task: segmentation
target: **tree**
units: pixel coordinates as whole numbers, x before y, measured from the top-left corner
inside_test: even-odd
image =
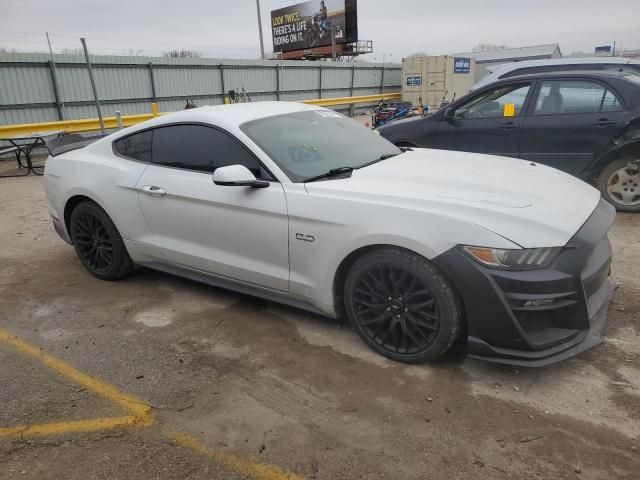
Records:
[[[583,51],[572,51],[570,54],[566,55],[563,56],[566,58],[577,58],[593,56],[593,54],[587,53]]]
[[[475,52],[480,52],[495,51],[502,50],[510,48],[508,45],[500,45],[488,43],[480,43],[473,47],[472,51]]]
[[[416,58],[420,58],[430,56],[425,52],[417,52],[409,55],[407,58],[412,58],[410,59]]]
[[[81,48],[63,48],[61,52],[62,54],[73,55],[84,55],[84,50]]]
[[[174,58],[200,58],[204,55],[202,53],[194,50],[180,49],[173,49],[163,53],[163,57]]]

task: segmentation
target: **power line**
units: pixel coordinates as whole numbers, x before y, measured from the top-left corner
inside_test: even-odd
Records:
[[[230,50],[236,51],[238,50],[251,51],[256,52],[256,48],[252,47],[233,47],[210,45],[191,45],[178,42],[172,43],[166,43],[142,41],[127,39],[118,40],[111,38],[109,39],[100,37],[84,36],[87,40],[134,45],[145,45],[167,47],[186,47],[190,48]],[[0,34],[5,33],[9,34],[32,35],[44,36],[44,32],[34,32],[18,31],[0,30]],[[54,32],[49,32],[52,37],[59,37],[79,39],[82,36],[79,34],[75,35],[58,33]]]

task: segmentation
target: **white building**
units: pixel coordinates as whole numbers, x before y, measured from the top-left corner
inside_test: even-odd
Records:
[[[454,54],[454,57],[475,58],[475,80],[476,82],[485,76],[488,72],[486,67],[488,66],[527,60],[555,59],[562,58],[562,54],[558,43],[554,44],[542,45],[517,48],[512,48],[490,51],[460,53]]]

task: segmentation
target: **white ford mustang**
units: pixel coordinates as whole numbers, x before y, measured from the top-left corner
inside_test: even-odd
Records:
[[[54,226],[63,239],[72,244],[85,267],[98,278],[111,280],[126,276],[136,264],[334,316],[346,315],[365,342],[377,352],[399,361],[415,362],[439,357],[459,338],[465,340],[470,356],[519,365],[544,365],[570,357],[598,343],[613,289],[610,273],[611,249],[607,236],[615,213],[594,188],[557,170],[524,161],[466,153],[418,149],[402,151],[378,135],[331,110],[294,103],[264,102],[199,108],[166,115],[120,131],[87,145],[71,135],[52,142],[44,180]]]

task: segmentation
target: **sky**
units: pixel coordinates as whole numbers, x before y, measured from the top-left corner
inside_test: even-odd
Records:
[[[374,53],[363,58],[369,61],[400,62],[403,57],[419,52],[435,55],[466,52],[479,43],[491,43],[514,47],[558,43],[564,55],[579,50],[593,52],[595,45],[611,45],[614,41],[626,48],[640,49],[640,0],[457,0],[441,1],[419,0],[358,0],[359,39],[373,41]],[[200,51],[208,58],[259,58],[259,46],[256,0],[0,0],[0,47],[22,51],[47,51],[45,32],[50,32],[54,50],[80,48],[79,37],[84,36],[91,52],[95,54],[132,54],[156,56],[171,48],[186,48]],[[291,0],[260,0],[266,53],[272,52],[270,10],[298,3]],[[342,0],[326,0],[329,11]]]

